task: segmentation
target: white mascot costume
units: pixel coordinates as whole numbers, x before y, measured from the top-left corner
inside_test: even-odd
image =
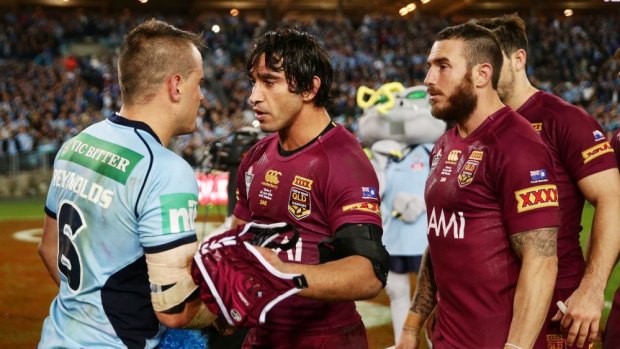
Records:
[[[386,287],[387,293],[390,299],[395,342],[397,342],[411,302],[410,289],[410,272],[418,272],[422,255],[428,244],[426,233],[427,220],[424,199],[425,182],[430,168],[429,155],[436,140],[445,132],[446,124],[442,121],[432,117],[426,86],[417,86],[406,88],[398,82],[385,84],[376,91],[364,86],[360,87],[357,92],[357,103],[365,111],[359,122],[359,138],[371,148],[368,154],[379,178],[383,229],[383,241],[390,255],[390,270]]]

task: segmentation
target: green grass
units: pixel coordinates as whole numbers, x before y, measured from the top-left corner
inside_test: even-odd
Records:
[[[29,198],[11,199],[4,199],[0,200],[0,220],[17,219],[30,219],[39,218],[43,219],[44,215],[45,198],[41,197],[27,197]]]

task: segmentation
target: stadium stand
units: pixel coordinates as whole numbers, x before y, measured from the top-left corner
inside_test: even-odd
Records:
[[[205,55],[205,99],[196,121],[198,128],[194,134],[180,137],[172,144],[173,149],[185,157],[196,169],[203,166],[207,147],[215,141],[225,139],[235,130],[252,122],[254,116],[247,103],[251,86],[244,72],[244,58],[252,39],[268,28],[264,21],[222,15],[166,16],[156,13],[138,14],[127,11],[107,14],[85,9],[68,9],[34,8],[0,14],[0,176],[3,182],[12,181],[14,189],[1,191],[0,196],[25,195],[46,188],[40,175],[18,179],[13,177],[48,168],[60,144],[87,126],[106,117],[120,106],[120,92],[116,81],[115,48],[129,27],[152,17],[164,18],[182,28],[203,32],[209,48]],[[399,81],[408,86],[421,84],[426,71],[426,57],[435,32],[451,23],[445,19],[429,15],[422,18],[399,18],[380,16],[365,16],[360,19],[324,19],[303,21],[285,20],[286,24],[304,27],[324,40],[335,66],[335,103],[330,110],[331,115],[354,132],[361,111],[355,104],[355,92],[360,85],[376,87],[391,81]],[[620,36],[615,29],[620,18],[618,14],[598,15],[563,18],[533,16],[526,18],[530,44],[529,75],[535,85],[586,109],[610,133],[620,127],[619,104],[620,78],[616,77],[617,64],[611,57],[620,44]],[[211,29],[216,23],[222,29],[217,33]]]

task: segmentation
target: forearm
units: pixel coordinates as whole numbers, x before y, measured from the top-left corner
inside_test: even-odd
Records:
[[[50,275],[58,287],[60,285],[60,280],[58,268],[56,264],[57,258],[54,251],[49,251],[44,249],[40,247],[39,250],[39,254],[44,264]]]
[[[56,221],[55,219],[46,215],[44,221],[42,237],[38,247],[38,252],[44,264],[57,286],[60,286],[60,281],[59,270],[57,265],[58,261],[58,233]]]
[[[360,256],[351,256],[345,258],[316,265],[309,265],[289,263],[284,264],[283,272],[290,273],[299,273],[304,275],[308,284],[308,288],[302,290],[298,295],[304,297],[329,301],[339,301],[369,299],[375,297],[382,288],[382,284],[375,274],[371,262],[367,258]]]
[[[617,217],[620,212],[620,200],[616,199],[612,200],[610,199],[602,200],[596,203],[591,235],[591,240],[590,247],[588,252],[586,270],[583,278],[580,287],[596,292],[603,293],[612,270],[616,262],[620,248],[620,234],[617,230]]]
[[[557,274],[557,256],[551,256],[549,257],[538,257],[524,260],[520,272],[513,304],[513,314],[507,342],[524,349],[532,347],[541,329],[548,311],[552,295]]]
[[[617,224],[617,218],[620,213],[620,173],[614,168],[588,176],[579,181],[578,185],[583,195],[595,208],[589,246],[587,253],[587,267],[580,288],[586,290],[595,290],[602,294],[607,283],[610,274],[616,262],[620,248],[620,235]]]
[[[416,287],[411,306],[404,324],[403,328],[415,329],[419,330],[436,306],[436,287],[432,265],[430,257],[429,249],[427,248],[422,258],[419,274],[417,280]]]

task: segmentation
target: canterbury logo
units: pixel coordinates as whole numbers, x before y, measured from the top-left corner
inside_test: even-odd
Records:
[[[517,201],[517,210],[519,213],[529,211],[535,209],[554,206],[559,206],[558,199],[558,193],[556,185],[542,185],[528,188],[515,192],[515,197]]]
[[[613,153],[614,151],[609,142],[607,141],[602,143],[601,143],[594,146],[582,152],[582,156],[584,159],[584,164],[588,163],[589,162],[606,153]]]
[[[455,163],[458,162],[460,155],[461,151],[459,150],[452,150],[449,154],[447,158],[447,162],[451,162]]]
[[[265,181],[268,183],[276,185],[279,184],[279,176],[283,175],[282,174],[281,172],[274,170],[268,170],[265,175]]]
[[[543,124],[541,123],[532,123],[532,125],[535,131],[539,133],[542,131]]]

